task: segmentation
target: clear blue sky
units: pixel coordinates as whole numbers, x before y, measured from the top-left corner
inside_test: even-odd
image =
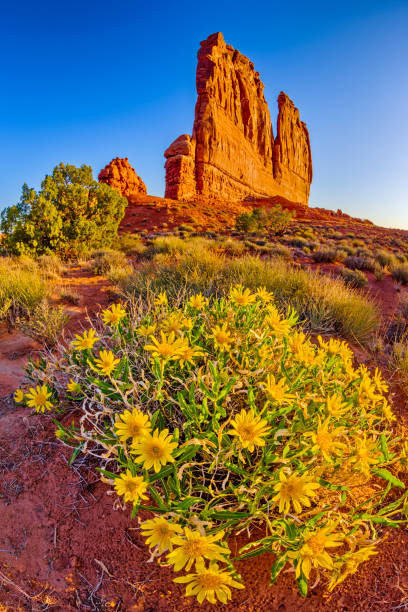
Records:
[[[314,172],[310,204],[344,211],[388,226],[408,228],[408,1],[388,0],[325,2],[302,1],[214,2],[169,1],[143,2],[123,0],[117,3],[101,1],[41,2],[3,2],[0,29],[0,56],[2,91],[0,98],[0,209],[18,201],[23,181],[38,189],[42,179],[59,161],[92,165],[95,175],[114,156],[128,157],[152,195],[164,195],[163,151],[180,133],[191,133],[194,113],[196,54],[200,41],[215,31],[222,31],[227,42],[251,58],[262,77],[274,124],[276,120],[276,97],[282,89],[294,100],[308,126],[311,137]]]

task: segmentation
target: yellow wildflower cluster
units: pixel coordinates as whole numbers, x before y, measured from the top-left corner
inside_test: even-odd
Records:
[[[392,433],[395,419],[387,393],[389,388],[378,369],[373,372],[355,362],[353,352],[344,340],[320,337],[313,342],[298,325],[295,311],[283,312],[267,287],[247,288],[240,285],[231,287],[224,298],[211,300],[198,292],[174,308],[165,291],[156,296],[148,310],[142,313],[128,311],[119,303],[102,312],[105,328],[97,334],[93,329],[76,336],[61,368],[67,374],[64,393],[79,403],[92,392],[92,402],[86,402],[86,419],[95,427],[91,433],[72,429],[70,435],[75,445],[88,440],[100,445],[104,479],[112,483],[118,496],[133,505],[134,516],[140,507],[154,515],[141,523],[141,532],[152,553],[181,573],[174,580],[186,585],[186,596],[195,596],[199,602],[229,603],[233,589],[244,588],[240,577],[235,573],[226,539],[232,534],[262,524],[266,535],[245,545],[236,556],[243,558],[271,549],[276,557],[271,573],[273,581],[289,561],[303,593],[319,574],[331,591],[377,552],[375,523],[396,527],[407,507],[408,446]],[[16,390],[15,402],[27,402],[38,410],[50,409],[58,399],[51,381],[26,391]],[[66,444],[70,434],[66,428],[61,435]],[[115,473],[111,472],[115,456],[118,464]],[[61,372],[49,380],[59,381]],[[98,340],[102,348],[94,352]]]

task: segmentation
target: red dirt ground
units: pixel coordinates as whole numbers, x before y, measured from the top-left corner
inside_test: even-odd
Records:
[[[232,603],[227,606],[197,605],[191,598],[183,599],[183,587],[173,583],[171,569],[147,562],[149,555],[135,527],[137,519],[130,520],[130,509],[116,508],[108,486],[102,483],[90,460],[79,457],[71,468],[67,466],[70,452],[55,439],[53,422],[43,417],[31,415],[27,408],[15,407],[10,394],[23,379],[22,368],[30,352],[38,350],[39,345],[17,333],[8,334],[6,328],[0,331],[0,612],[56,610],[61,612],[82,611],[176,612],[185,610],[272,611],[330,612],[389,611],[408,609],[408,531],[384,531],[379,554],[364,565],[357,575],[350,578],[330,596],[324,595],[323,584],[317,584],[305,600],[296,592],[292,573],[282,574],[275,586],[268,585],[272,556],[268,554],[236,564],[246,584],[246,590],[234,592]],[[108,281],[79,268],[71,268],[63,283],[73,288],[81,295],[79,305],[68,307],[73,316],[66,330],[67,336],[79,330],[89,312],[90,316],[110,301]],[[122,227],[124,231],[140,231],[141,224],[150,230],[153,224],[168,223],[168,229],[187,222],[192,209],[173,210],[171,202],[153,198],[164,209],[160,212],[149,203],[128,208]],[[392,317],[398,305],[400,292],[389,276],[378,282],[368,273],[370,291],[374,292],[385,318]],[[334,223],[349,228],[351,223],[369,232],[383,231],[366,223],[337,215]],[[395,403],[400,421],[408,418],[405,400],[397,388]],[[232,220],[219,206],[214,214],[217,225],[225,227]],[[306,211],[304,215],[320,215],[319,220],[334,224],[331,211]],[[205,210],[200,210],[196,217],[207,230]],[[233,540],[230,544],[234,553],[244,541]],[[359,349],[358,357],[367,361],[367,355]],[[236,210],[237,215],[246,205],[239,204]],[[336,267],[328,265],[327,270],[336,273]]]

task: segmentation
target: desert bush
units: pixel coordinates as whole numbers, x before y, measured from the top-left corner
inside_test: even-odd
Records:
[[[376,266],[376,262],[374,258],[370,257],[360,256],[347,256],[344,260],[344,265],[349,268],[355,270],[364,270],[373,272]]]
[[[334,249],[327,249],[317,250],[312,253],[312,258],[315,262],[322,263],[330,263],[336,261],[336,257],[337,251]]]
[[[40,255],[37,260],[39,267],[44,275],[51,277],[58,277],[62,272],[63,266],[59,257],[55,254],[50,254],[48,255]]]
[[[398,282],[404,285],[408,285],[408,263],[403,263],[405,264],[396,265],[392,271],[392,277]]]
[[[375,258],[378,263],[379,263],[382,268],[387,267],[391,270],[397,263],[396,258],[394,254],[384,250],[381,250],[376,252]]]
[[[33,338],[49,348],[54,347],[58,340],[63,328],[71,317],[65,313],[63,308],[50,304],[47,300],[43,300],[30,311],[27,316],[16,319],[16,325],[24,334]]]
[[[265,231],[276,235],[281,236],[287,231],[294,216],[294,213],[278,205],[271,208],[258,207],[254,207],[251,212],[247,212],[243,213],[237,217],[235,227],[237,231],[246,232]]]
[[[105,275],[110,272],[114,268],[123,268],[130,272],[133,269],[129,265],[125,253],[109,249],[103,249],[92,253],[92,268],[94,273],[100,275]]]
[[[204,249],[175,259],[162,261],[156,260],[139,267],[133,274],[116,281],[120,289],[127,295],[147,295],[149,288],[156,292],[167,291],[170,296],[176,296],[182,287],[189,293],[201,292],[207,296],[214,295],[225,295],[230,285],[240,283],[252,289],[258,286],[265,286],[269,291],[273,291],[277,302],[284,308],[291,306],[295,308],[307,327],[316,332],[335,332],[362,342],[378,327],[378,312],[373,302],[345,285],[341,280],[332,278],[325,275],[295,267],[279,258],[263,259],[253,256],[246,255],[238,259],[228,260],[210,251]]]
[[[225,254],[233,256],[240,256],[245,252],[246,248],[245,243],[241,241],[230,238],[222,238],[215,241],[214,247],[224,252]]]
[[[378,524],[396,527],[403,519],[408,448],[390,430],[395,417],[387,398],[388,388],[378,369],[371,375],[365,366],[353,366],[353,353],[345,342],[319,337],[317,347],[299,330],[295,311],[283,318],[266,288],[261,287],[254,293],[239,286],[231,288],[226,297],[209,302],[200,294],[184,300],[178,295],[178,307],[170,307],[165,292],[154,297],[147,307],[135,302],[127,311],[118,303],[101,313],[104,325],[77,335],[61,364],[43,359],[26,370],[33,385],[28,393],[18,389],[15,400],[26,403],[38,412],[72,409],[72,403],[82,415],[78,425],[57,425],[56,437],[74,449],[71,461],[82,451],[98,460],[103,481],[111,486],[123,503],[132,505],[132,518],[142,511],[152,513],[138,526],[153,557],[179,573],[174,582],[190,583],[185,595],[196,595],[199,602],[226,603],[231,597],[231,588],[244,588],[233,562],[272,551],[271,584],[289,564],[303,596],[318,575],[330,591],[377,552]],[[228,538],[245,530],[252,538],[232,557]]]
[[[113,240],[112,244],[112,248],[130,255],[140,255],[144,253],[147,248],[141,239],[139,235],[133,234],[123,234],[118,236]]]
[[[79,304],[80,300],[80,294],[74,289],[70,287],[61,287],[60,292],[60,299],[64,302],[76,305]]]
[[[302,249],[306,247],[312,249],[316,246],[317,243],[311,242],[305,238],[298,236],[298,237],[287,239],[285,241],[288,245]]]
[[[79,168],[62,163],[54,168],[52,175],[47,175],[41,185],[41,190],[37,192],[24,184],[22,190],[22,195],[19,203],[4,210],[1,215],[0,229],[3,234],[3,246],[9,253],[34,255],[49,254],[55,252],[65,258],[75,257],[91,249],[110,245],[117,232],[118,225],[123,217],[127,200],[121,197],[117,191],[105,184],[101,184],[93,179],[91,167],[84,165]]]
[[[346,268],[343,268],[340,273],[341,276],[344,282],[348,285],[355,288],[362,288],[366,286],[368,281],[364,273],[360,270],[354,270]]]
[[[14,258],[0,258],[0,319],[6,320],[13,325],[17,317],[22,317],[33,311],[49,294],[50,290],[36,263],[27,258],[23,258],[21,264],[18,257]]]

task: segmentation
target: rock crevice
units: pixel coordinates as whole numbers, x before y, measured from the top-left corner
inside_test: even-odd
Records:
[[[186,200],[199,196],[230,201],[242,200],[248,197],[268,197],[280,195],[292,201],[307,205],[312,177],[312,165],[309,135],[306,126],[300,119],[298,110],[290,99],[282,91],[278,98],[279,111],[276,140],[274,138],[269,109],[263,93],[264,85],[250,60],[225,42],[221,33],[215,33],[202,42],[199,52],[196,77],[197,99],[192,137],[185,135],[178,137],[165,152],[166,162],[166,198]]]

